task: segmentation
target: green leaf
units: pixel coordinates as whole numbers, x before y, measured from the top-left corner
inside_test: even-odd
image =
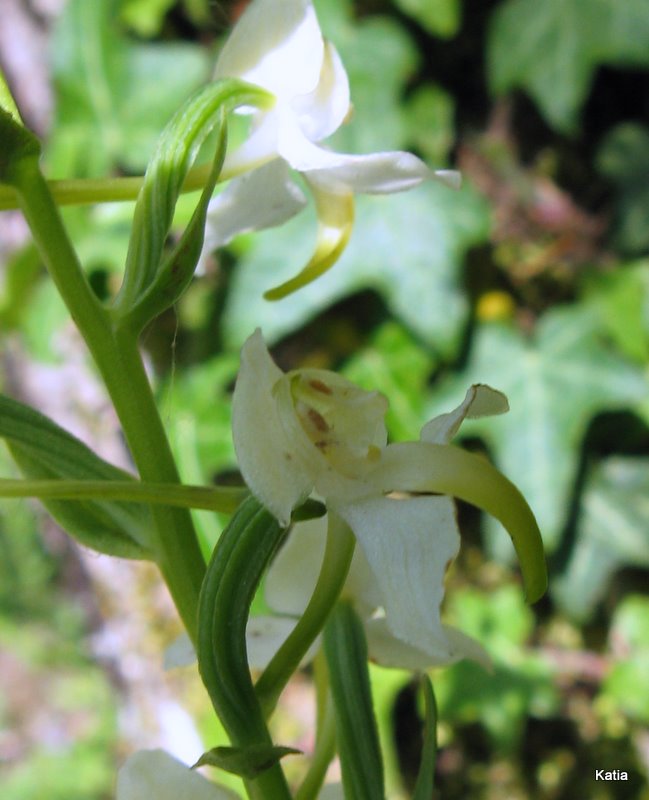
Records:
[[[358,198],[356,222],[349,245],[336,265],[318,281],[306,287],[295,296],[284,299],[279,307],[261,299],[263,291],[291,277],[300,263],[306,263],[312,251],[316,222],[307,214],[301,214],[285,226],[256,236],[243,256],[233,276],[224,318],[225,337],[231,346],[240,346],[255,326],[262,327],[267,340],[271,342],[296,329],[341,298],[365,289],[375,289],[396,317],[440,354],[447,356],[457,349],[468,314],[468,303],[463,287],[461,268],[466,251],[486,238],[489,226],[487,207],[482,199],[469,187],[456,192],[432,182],[400,195]]]
[[[494,665],[490,673],[474,662],[464,661],[436,674],[435,686],[440,718],[448,724],[467,724],[481,722],[498,750],[511,753],[518,750],[526,721],[530,716],[549,717],[557,712],[559,700],[551,665],[525,647],[534,627],[533,614],[523,601],[518,587],[510,585],[489,592],[462,589],[449,597],[448,614],[449,622],[477,640],[486,648]]]
[[[214,747],[202,755],[192,768],[203,766],[212,766],[240,776],[247,779],[252,779],[276,764],[284,757],[292,754],[301,755],[302,751],[289,747],[266,744],[243,747]]]
[[[209,77],[210,61],[208,54],[195,45],[162,43],[144,44],[128,39],[120,32],[117,18],[119,9],[117,0],[69,0],[57,25],[53,45],[53,64],[57,98],[56,115],[52,139],[48,149],[48,160],[64,176],[92,177],[106,175],[117,165],[138,173],[146,166],[160,131],[180,104]]]
[[[425,719],[421,761],[413,794],[413,800],[430,800],[434,792],[434,779],[437,754],[437,721],[438,717],[436,700],[430,678],[426,675],[422,675],[421,684],[424,696]]]
[[[616,270],[595,277],[588,283],[586,301],[593,304],[601,318],[604,329],[625,356],[644,365],[649,361],[649,261],[641,261],[636,263],[617,266]]]
[[[442,38],[452,38],[458,31],[461,20],[461,9],[460,0],[394,0],[394,4],[404,13],[412,17],[427,31]]]
[[[528,339],[512,327],[498,324],[483,324],[477,328],[470,358],[464,370],[441,386],[429,411],[429,416],[447,410],[459,401],[471,383],[486,383],[504,392],[509,400],[510,412],[500,417],[466,422],[462,429],[464,435],[479,434],[489,446],[501,471],[514,479],[535,513],[548,551],[555,549],[568,514],[568,502],[573,489],[582,441],[588,425],[594,415],[603,411],[631,408],[646,397],[647,383],[642,371],[621,359],[602,342],[600,318],[593,309],[572,306],[551,311],[540,320],[532,338]],[[502,536],[495,543],[496,549],[504,555],[503,546],[510,552],[509,545]]]
[[[410,96],[405,105],[409,131],[409,142],[423,158],[432,164],[444,164],[448,162],[450,151],[455,141],[454,118],[454,102],[451,96],[434,84],[425,84],[416,89]]]
[[[602,598],[614,573],[625,566],[645,568],[649,567],[649,532],[647,525],[649,510],[649,458],[614,457],[605,460],[588,477],[581,502],[575,541],[563,573],[553,581],[553,596],[567,614],[578,621],[588,619],[597,604]]]
[[[159,33],[164,21],[165,15],[174,4],[174,0],[121,0],[120,19],[141,36],[149,38]]]
[[[617,655],[616,662],[606,676],[602,689],[602,695],[612,700],[625,713],[642,723],[649,723],[649,691],[646,678],[649,668],[649,598],[638,595],[631,595],[624,599],[615,612],[610,631],[610,640]]]
[[[617,194],[613,226],[613,240],[619,249],[626,253],[635,254],[646,252],[649,248],[649,189],[647,178],[649,171],[649,130],[645,127],[631,123],[626,123],[616,127],[608,133],[597,153],[597,166],[600,172],[610,179],[616,186]]]
[[[508,0],[494,12],[488,44],[488,69],[491,88],[498,95],[517,87],[527,91],[538,104],[541,111],[551,125],[562,132],[573,132],[577,126],[579,112],[590,88],[594,73],[598,66],[605,64],[628,67],[649,65],[649,8],[646,0],[543,0]]]
[[[7,443],[12,455],[25,476],[32,479],[133,480],[132,476],[102,460],[81,442],[40,413],[0,394],[0,435]],[[145,559],[153,557],[147,543],[152,524],[147,506],[135,503],[108,501],[64,501],[48,500],[43,503],[55,519],[67,532],[83,544],[102,553],[126,558]]]
[[[437,363],[435,358],[412,338],[401,326],[394,322],[388,322],[379,328],[369,344],[350,359],[344,366],[343,373],[350,380],[369,391],[379,391],[389,398],[390,405],[385,422],[392,439],[399,441],[416,439],[425,421],[425,401],[428,379]]]
[[[207,208],[225,156],[225,115],[238,105],[261,105],[268,97],[266,92],[238,81],[226,79],[211,84],[198,91],[178,110],[161,135],[137,200],[123,283],[114,305],[114,311],[122,324],[135,327],[139,331],[158,314],[177,300],[192,278],[202,247]],[[217,148],[204,188],[193,215],[182,237],[169,255],[163,258],[163,248],[172,223],[175,206],[186,176],[204,141],[214,127],[217,132]]]
[[[334,610],[324,630],[324,648],[329,670],[331,689],[335,708],[336,732],[346,799],[352,800],[384,800],[384,782],[383,767],[376,722],[373,709],[368,669],[367,645],[362,623],[349,603],[341,602]]]

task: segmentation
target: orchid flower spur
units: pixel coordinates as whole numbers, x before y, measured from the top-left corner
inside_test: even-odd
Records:
[[[459,173],[447,170],[434,171],[408,152],[385,152],[363,155],[339,154],[318,145],[337,130],[351,111],[348,78],[335,47],[323,39],[311,0],[253,0],[231,33],[217,62],[215,78],[239,78],[265,89],[275,97],[273,108],[262,110],[244,109],[253,114],[250,138],[226,158],[223,176],[241,175],[210,203],[204,248],[209,251],[230,241],[238,233],[281,224],[299,211],[307,201],[290,179],[288,166],[301,173],[314,198],[319,223],[315,252],[299,275],[266,293],[268,299],[278,299],[311,282],[334,264],[346,246],[353,225],[354,193],[389,193],[407,190],[432,177],[457,188],[460,182]]]
[[[447,444],[465,417],[506,412],[507,398],[486,386],[473,386],[459,408],[426,424],[418,442],[388,444],[384,420],[388,401],[377,392],[366,392],[335,373],[308,368],[284,374],[272,361],[259,330],[245,342],[233,402],[233,437],[241,471],[252,492],[285,525],[289,524],[292,510],[314,492],[352,529],[372,576],[378,600],[368,605],[382,607],[385,621],[369,620],[367,627],[376,643],[383,639],[387,653],[402,645],[412,658],[430,664],[448,663],[464,656],[480,657],[474,642],[442,625],[439,616],[446,566],[457,554],[459,539],[451,497],[457,497],[486,510],[502,522],[512,538],[520,562],[529,602],[537,600],[547,587],[542,541],[534,516],[518,490],[485,459]],[[367,589],[358,594],[367,601]]]

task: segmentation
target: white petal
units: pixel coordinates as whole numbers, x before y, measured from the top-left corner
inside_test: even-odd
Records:
[[[117,779],[116,800],[144,800],[149,798],[157,800],[179,800],[184,797],[193,800],[240,800],[236,793],[212,783],[162,750],[143,750],[131,755],[119,771]]]
[[[319,573],[325,550],[327,529],[326,516],[295,525],[288,539],[275,558],[266,577],[264,593],[267,604],[275,611],[282,614],[302,615],[312,595]]]
[[[290,105],[298,118],[298,123],[306,137],[315,142],[325,139],[338,129],[350,111],[350,93],[347,75],[337,50],[331,43],[326,42],[323,63],[319,81],[315,90],[307,95],[296,97]]]
[[[267,89],[281,98],[289,98],[310,92],[316,87],[321,72],[324,50],[324,43],[312,3],[308,0],[255,0],[249,4],[230,35],[218,59],[214,78],[237,77]]]
[[[287,114],[278,112],[278,152],[295,169],[306,174],[308,180],[328,193],[343,193],[348,192],[372,194],[384,194],[405,191],[416,186],[425,180],[439,180],[453,188],[459,186],[459,173],[446,170],[435,172],[413,154],[403,151],[392,151],[361,155],[354,155],[334,152],[314,144],[303,132],[294,118]]]
[[[435,658],[448,656],[449,646],[440,621],[440,607],[444,594],[444,578],[448,564],[456,557],[460,543],[453,503],[448,497],[417,497],[401,500],[379,496],[341,506],[336,509],[353,530],[374,574],[385,613],[387,626],[394,636]]]
[[[475,384],[469,388],[463,402],[455,409],[449,413],[438,416],[431,420],[422,428],[420,436],[421,441],[439,444],[448,444],[457,432],[465,418],[476,418],[506,413],[510,409],[506,396],[502,393],[484,384]]]
[[[249,619],[246,630],[246,641],[248,662],[252,669],[264,670],[268,664],[297,624],[297,620],[285,617],[255,616]],[[301,667],[313,660],[320,646],[320,638],[318,637],[309,648],[300,662]]]
[[[392,634],[387,625],[385,618],[377,618],[366,623],[366,633],[370,660],[384,667],[415,670],[425,670],[433,667],[449,665],[465,658],[469,658],[476,661],[489,670],[492,662],[485,650],[477,641],[455,629],[445,625],[442,628],[446,641],[445,649],[430,653],[411,646]]]
[[[205,235],[204,251],[210,252],[226,244],[238,235],[246,232],[273,227],[281,224],[294,216],[305,207],[307,201],[300,189],[290,180],[287,166],[281,159],[275,159],[268,164],[231,181],[225,189],[209,203]]]
[[[303,465],[296,459],[293,443],[286,438],[274,389],[284,375],[272,361],[259,329],[244,344],[241,354],[241,365],[233,397],[232,424],[234,444],[240,469],[246,482],[255,496],[285,525],[289,524],[292,508],[307,497],[312,487],[312,481],[304,472]]]

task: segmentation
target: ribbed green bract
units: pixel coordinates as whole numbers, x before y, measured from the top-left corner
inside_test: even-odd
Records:
[[[0,437],[5,440],[14,459],[25,476],[30,479],[44,479],[121,481],[134,479],[131,475],[102,460],[80,441],[38,411],[0,394]],[[42,500],[43,504],[58,523],[72,536],[85,546],[104,554],[134,559],[149,559],[153,556],[148,544],[148,537],[153,525],[147,505],[121,501],[89,500],[78,501]]]
[[[262,90],[239,81],[228,79],[215,82],[196,92],[176,113],[163,132],[148,168],[137,200],[123,283],[114,305],[117,322],[138,332],[150,321],[177,300],[191,280],[202,248],[207,207],[220,173],[226,149],[226,114],[240,105],[255,106],[269,102],[269,95]],[[205,139],[214,128],[217,134],[217,145],[211,168],[195,211],[184,233],[172,251],[165,255],[164,248],[172,223],[175,206],[185,178]]]
[[[334,610],[324,632],[324,646],[329,672],[336,717],[336,736],[341,763],[343,783],[346,800],[382,800],[385,796],[383,766],[376,722],[373,709],[369,676],[367,646],[362,623],[350,604],[341,601]]]

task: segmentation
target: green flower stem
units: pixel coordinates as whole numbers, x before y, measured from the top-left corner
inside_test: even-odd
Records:
[[[336,749],[335,720],[335,712],[329,686],[328,670],[324,653],[320,650],[314,662],[314,671],[318,706],[317,713],[317,736],[314,753],[308,770],[295,796],[295,800],[316,800],[324,782],[328,767],[335,755]]]
[[[28,154],[11,164],[8,177],[18,194],[19,202],[47,268],[83,337],[100,371],[121,423],[141,479],[153,483],[180,483],[176,467],[134,336],[127,332],[116,332],[110,315],[95,296],[86,279],[64,227],[54,199],[40,170],[37,157]],[[157,561],[190,638],[196,642],[198,598],[205,567],[189,512],[185,509],[166,506],[151,506],[156,532],[153,543]]]
[[[68,480],[26,480],[0,479],[0,498],[27,498],[67,500],[113,500],[198,509],[226,513],[233,513],[248,493],[246,489],[235,487],[209,487],[173,484],[169,483],[144,483],[137,481]]]
[[[255,689],[266,718],[272,714],[281,693],[311,645],[321,631],[343,588],[349,569],[355,545],[355,539],[351,530],[342,519],[330,511],[325,553],[317,583],[312,596],[300,620],[270,662],[257,682]]]
[[[144,176],[95,179],[71,179],[46,181],[50,192],[57,206],[90,204],[106,202],[114,202],[135,201],[144,182]],[[211,164],[205,164],[190,169],[180,192],[186,193],[201,190],[208,180]],[[20,208],[20,203],[16,191],[11,185],[0,184],[0,211]],[[232,176],[221,174],[220,181],[225,180]]]

